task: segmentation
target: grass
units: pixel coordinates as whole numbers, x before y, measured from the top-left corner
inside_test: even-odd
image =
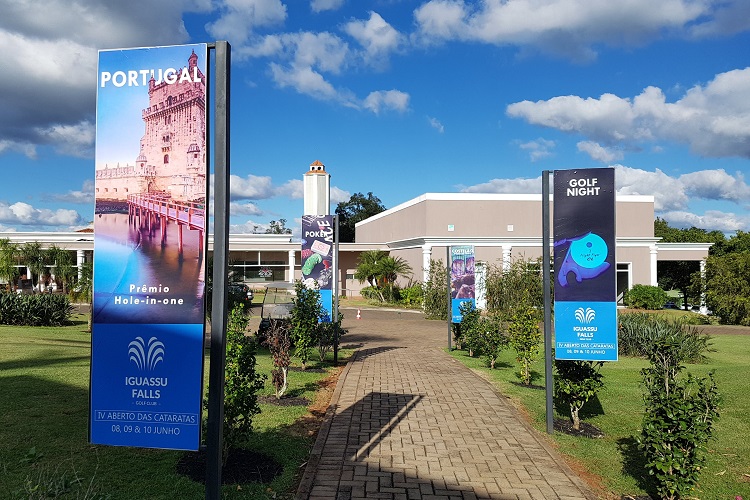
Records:
[[[570,458],[575,468],[577,463],[601,479],[601,485],[614,497],[618,498],[622,495],[644,495],[651,491],[651,484],[635,440],[639,436],[644,408],[640,370],[648,364],[647,359],[621,358],[619,362],[606,363],[602,370],[605,386],[596,399],[588,403],[580,412],[584,421],[596,426],[606,434],[602,439],[577,438],[556,432],[552,437],[559,451]],[[714,352],[709,354],[707,363],[687,365],[686,371],[704,377],[711,369],[715,370],[718,386],[723,398],[720,417],[716,425],[713,439],[709,444],[709,457],[701,476],[696,498],[705,499],[733,499],[738,495],[750,498],[750,400],[747,396],[748,364],[750,357],[750,337],[739,335],[718,335],[713,337]],[[503,353],[495,370],[490,370],[481,359],[469,358],[465,351],[452,351],[453,356],[489,380],[529,416],[532,423],[538,430],[545,432],[545,391],[520,386],[516,374],[515,352],[510,350]],[[544,359],[535,362],[533,384],[544,385]],[[568,418],[564,410],[556,413],[557,417]]]
[[[51,498],[170,499],[202,499],[205,494],[204,486],[175,473],[175,464],[184,452],[90,445],[87,441],[90,335],[85,332],[85,318],[81,316],[70,327],[38,328],[0,326],[0,456],[0,498],[45,498],[42,493],[49,492]],[[284,472],[270,484],[227,485],[223,489],[223,498],[233,499],[289,498],[293,496],[293,490],[313,442],[313,436],[300,431],[299,422],[310,416],[306,406],[283,407],[264,404],[255,421],[255,432],[247,446],[255,451],[268,454],[283,465]],[[290,372],[290,394],[313,401],[319,388],[318,381],[328,376],[333,368],[321,365],[326,371]],[[258,357],[258,371],[270,374],[271,360],[267,353],[261,352]],[[36,494],[22,494],[25,485],[38,487]],[[263,393],[273,394],[268,380]]]

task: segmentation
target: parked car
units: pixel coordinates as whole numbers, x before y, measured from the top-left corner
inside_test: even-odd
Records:
[[[274,282],[267,285],[265,289],[265,293],[261,309],[261,319],[258,332],[260,336],[264,336],[264,332],[271,326],[271,320],[287,321],[291,321],[291,312],[294,305],[294,299],[296,295],[294,283],[282,282]]]
[[[244,307],[249,308],[255,295],[248,285],[240,283],[230,283],[228,286],[228,293],[229,309],[231,310],[235,304],[243,304]]]

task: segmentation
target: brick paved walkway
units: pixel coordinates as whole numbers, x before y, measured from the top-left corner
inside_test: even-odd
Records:
[[[350,331],[342,340],[342,345],[359,348],[340,378],[324,425],[319,434],[297,494],[298,500],[317,499],[347,500],[380,498],[397,499],[591,499],[596,497],[584,484],[518,415],[492,386],[443,352],[448,336],[446,323],[424,320],[422,314],[367,310],[362,312],[362,320],[353,320],[357,311],[345,310],[344,326]]]

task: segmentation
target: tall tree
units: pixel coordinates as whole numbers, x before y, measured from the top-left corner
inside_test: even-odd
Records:
[[[291,234],[292,230],[285,227],[287,220],[282,218],[277,221],[275,220],[270,221],[269,226],[265,231],[265,234]]]
[[[380,199],[371,192],[368,192],[366,196],[361,193],[356,193],[352,195],[349,201],[338,203],[335,214],[339,216],[339,242],[355,242],[355,224],[386,210]]]
[[[695,261],[663,261],[658,263],[657,270],[657,279],[660,287],[666,290],[674,289],[679,291],[683,298],[683,305],[686,309],[690,299],[699,299],[699,295],[695,295],[696,291],[695,282],[700,269],[700,264]],[[664,219],[657,217],[654,223],[654,233],[656,237],[660,237],[665,243],[684,243],[688,242],[701,243],[715,243],[709,253],[724,253],[727,243],[724,234],[717,230],[711,231],[694,227],[683,229],[671,227]]]

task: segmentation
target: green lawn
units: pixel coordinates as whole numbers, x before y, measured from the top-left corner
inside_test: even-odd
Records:
[[[87,444],[89,358],[90,354],[90,335],[85,332],[85,321],[81,316],[73,326],[54,328],[35,328],[0,326],[0,468],[0,498],[42,498],[42,490],[69,491],[58,498],[99,498],[86,490],[92,490],[113,499],[204,499],[204,486],[175,473],[175,465],[183,452],[98,446]],[[271,483],[224,487],[223,497],[235,499],[289,498],[312,445],[312,436],[289,431],[292,424],[308,412],[305,406],[282,407],[264,404],[255,421],[256,433],[247,447],[270,455],[284,466],[284,472]],[[289,393],[312,401],[319,386],[317,382],[327,376],[331,368],[326,365],[327,373],[291,371]],[[17,496],[26,483],[43,485],[36,496]],[[258,355],[260,373],[270,373],[271,361],[267,353]],[[263,393],[271,395],[273,391],[268,380]]]
[[[576,438],[556,432],[553,438],[560,451],[576,460],[602,479],[602,483],[609,492],[619,495],[643,495],[649,491],[649,479],[635,441],[639,434],[644,410],[640,370],[649,363],[644,359],[622,358],[617,362],[606,363],[603,369],[605,388],[580,412],[585,421],[599,427],[606,435],[601,439]],[[710,451],[709,458],[700,478],[699,490],[695,492],[695,497],[705,500],[716,499],[734,499],[737,494],[750,499],[750,399],[747,394],[750,375],[750,336],[734,335],[718,335],[713,338],[713,346],[718,352],[709,353],[709,361],[705,364],[687,366],[687,371],[697,375],[704,375],[713,368],[723,401],[713,440],[709,444]],[[529,414],[534,426],[545,432],[545,391],[520,386],[515,375],[516,368],[514,351],[504,352],[495,370],[490,370],[482,360],[468,357],[466,351],[453,351],[451,355],[471,368],[479,371]],[[544,385],[544,360],[535,363],[535,377],[533,384]]]

